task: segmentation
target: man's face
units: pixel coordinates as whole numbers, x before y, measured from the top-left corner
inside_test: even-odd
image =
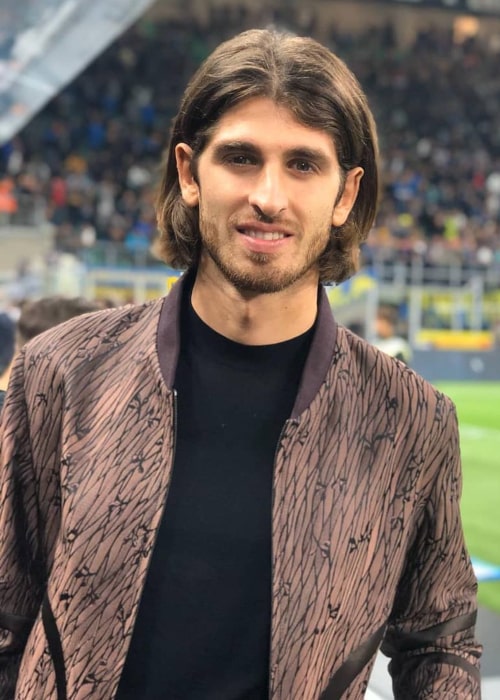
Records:
[[[387,319],[383,317],[377,317],[375,323],[375,331],[376,335],[380,338],[388,338],[394,336],[394,328],[392,323]]]
[[[205,148],[197,160],[194,178],[191,165],[192,151],[186,144],[178,144],[176,151],[178,170],[183,198],[188,206],[199,206],[199,222],[202,240],[200,271],[223,283],[228,281],[241,292],[266,293],[281,291],[301,281],[317,285],[319,277],[319,259],[328,242],[332,226],[340,226],[345,222],[357,196],[362,169],[356,168],[349,172],[343,182],[332,138],[325,132],[307,127],[296,121],[290,111],[266,98],[252,98],[228,110],[220,119]]]

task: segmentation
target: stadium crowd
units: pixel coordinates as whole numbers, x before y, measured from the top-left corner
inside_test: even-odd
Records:
[[[192,16],[162,24],[143,20],[123,36],[45,107],[19,135],[0,149],[0,218],[14,220],[20,215],[15,205],[16,198],[43,198],[48,219],[55,225],[57,246],[61,251],[93,246],[94,240],[121,243],[130,253],[147,252],[155,232],[153,201],[156,172],[182,85],[217,43],[244,28],[273,22],[297,32],[315,35],[318,27],[313,11],[288,8],[286,18],[275,11],[259,11],[233,5],[212,10],[205,23]],[[451,34],[431,29],[418,35],[413,46],[398,46],[391,27],[368,29],[363,36],[340,35],[333,25],[328,31],[328,43],[354,70],[368,94],[379,126],[384,179],[380,213],[363,254],[368,262],[375,257],[408,261],[417,256],[428,264],[500,265],[500,95],[499,52],[472,38],[462,43],[455,43]]]

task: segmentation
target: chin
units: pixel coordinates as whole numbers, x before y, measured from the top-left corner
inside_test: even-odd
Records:
[[[246,293],[261,294],[271,294],[280,292],[290,287],[303,277],[303,273],[299,274],[294,274],[289,271],[285,272],[281,272],[275,270],[264,273],[242,273],[239,271],[230,272],[226,277],[238,291]]]

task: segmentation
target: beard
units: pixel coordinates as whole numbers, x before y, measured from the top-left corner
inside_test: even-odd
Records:
[[[329,225],[326,231],[316,233],[308,248],[302,255],[303,259],[298,261],[293,267],[282,267],[276,259],[277,255],[248,251],[244,262],[236,256],[230,246],[221,246],[218,234],[218,228],[215,221],[200,215],[200,227],[202,243],[202,252],[209,256],[217,268],[228,282],[241,293],[248,294],[270,294],[280,292],[290,287],[307,275],[313,268],[319,270],[319,260],[328,246],[331,229]]]

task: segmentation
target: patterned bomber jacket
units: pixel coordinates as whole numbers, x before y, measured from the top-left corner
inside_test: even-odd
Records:
[[[476,582],[464,544],[459,512],[461,477],[456,416],[452,402],[409,369],[334,323],[325,292],[321,290],[317,326],[292,415],[283,428],[275,457],[272,530],[273,576],[269,696],[271,700],[362,699],[378,646],[392,659],[390,666],[396,699],[479,699],[479,645],[475,642]],[[115,694],[129,644],[148,565],[168,491],[174,452],[175,394],[172,389],[178,352],[181,280],[166,297],[146,304],[103,311],[74,319],[32,340],[18,357],[2,416],[0,489],[0,700],[111,700]]]

